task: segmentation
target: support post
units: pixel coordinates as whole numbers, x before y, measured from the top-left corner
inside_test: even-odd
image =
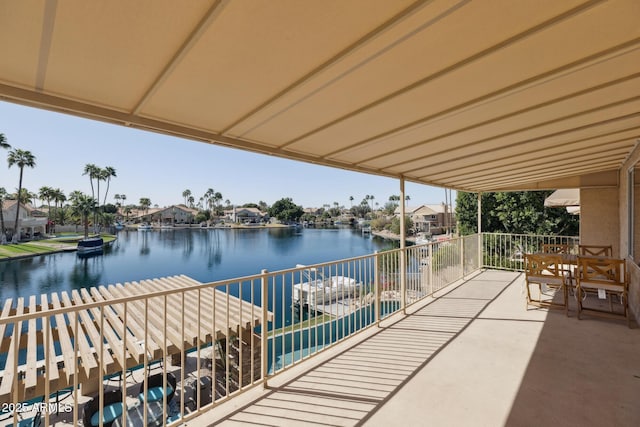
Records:
[[[406,234],[405,207],[405,182],[404,177],[400,177],[400,196],[401,200],[400,221],[400,263],[401,305],[402,313],[406,315],[406,243],[405,238]]]
[[[484,264],[482,255],[483,253],[483,247],[482,228],[481,221],[482,217],[481,212],[482,197],[482,193],[478,191],[477,200],[477,219],[478,241],[478,268],[483,268]]]

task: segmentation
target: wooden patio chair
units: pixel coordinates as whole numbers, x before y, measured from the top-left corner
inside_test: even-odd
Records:
[[[629,280],[625,260],[606,257],[578,256],[576,296],[578,311],[578,316],[580,320],[582,312],[609,317],[626,319],[628,325],[630,328],[630,321],[628,305],[628,296]],[[585,307],[585,302],[588,297],[593,297],[594,303]],[[601,304],[597,301],[608,301],[608,310]],[[614,302],[621,307],[616,311],[614,307]]]
[[[527,292],[527,306],[531,305],[539,307],[554,308],[564,308],[566,314],[568,317],[568,288],[567,283],[570,276],[569,272],[562,267],[564,266],[562,256],[558,254],[540,253],[534,254],[525,254],[525,277]],[[537,286],[537,298],[531,293],[531,285]],[[561,303],[555,300],[558,294],[562,295]]]
[[[612,257],[612,245],[601,246],[599,245],[579,245],[579,255],[588,256],[601,256]]]
[[[542,253],[557,254],[570,254],[571,250],[571,246],[567,244],[554,244],[548,243],[550,244],[543,244],[542,247]]]

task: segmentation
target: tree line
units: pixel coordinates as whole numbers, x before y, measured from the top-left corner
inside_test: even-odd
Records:
[[[579,216],[568,213],[565,208],[545,208],[544,201],[554,190],[545,191],[530,191],[508,192],[482,193],[481,208],[481,215],[482,221],[481,228],[483,232],[521,234],[554,235],[579,235]],[[476,233],[478,229],[477,224],[477,193],[457,192],[456,217],[461,235],[466,235]]]

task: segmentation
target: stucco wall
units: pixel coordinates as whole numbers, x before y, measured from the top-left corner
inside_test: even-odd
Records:
[[[620,240],[619,192],[617,188],[599,188],[595,189],[582,189],[580,193],[580,202],[581,206],[580,215],[580,243],[588,245],[606,245],[611,244],[613,247],[613,253],[616,257],[621,254],[620,247]]]

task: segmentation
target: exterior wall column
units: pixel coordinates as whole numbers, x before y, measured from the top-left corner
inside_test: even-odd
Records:
[[[481,210],[482,192],[478,192],[477,197],[477,221],[478,243],[478,265],[481,269],[483,266],[483,260],[482,256],[483,252],[483,245],[482,230],[481,221],[482,219]]]

